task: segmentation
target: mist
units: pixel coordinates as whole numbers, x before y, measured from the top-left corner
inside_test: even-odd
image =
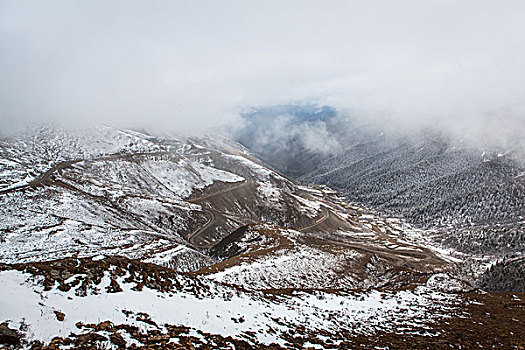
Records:
[[[77,125],[100,123],[124,127],[145,127],[158,130],[197,131],[223,127],[234,128],[242,123],[241,112],[249,107],[296,102],[326,104],[362,119],[403,128],[435,125],[448,132],[471,135],[477,140],[519,138],[525,135],[525,51],[525,3],[521,1],[279,1],[250,2],[232,1],[9,1],[0,2],[0,128],[5,133],[21,124],[34,121],[59,122]]]

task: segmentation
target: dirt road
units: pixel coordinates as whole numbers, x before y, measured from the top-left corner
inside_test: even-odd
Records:
[[[153,151],[151,152],[123,153],[112,154],[88,159],[81,159],[59,162],[34,179],[29,183],[18,186],[0,190],[0,195],[37,187],[48,183],[51,178],[51,176],[57,172],[70,167],[75,164],[82,162],[90,162],[120,159],[128,159],[143,156],[150,156],[172,154],[176,154],[171,151]]]
[[[303,232],[316,226],[327,220],[330,216],[330,211],[324,207],[322,207],[323,213],[324,211],[323,217],[315,221],[315,222],[308,226],[296,229],[298,231]]]

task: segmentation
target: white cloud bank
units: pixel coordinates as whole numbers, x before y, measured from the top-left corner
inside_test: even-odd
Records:
[[[525,39],[525,1],[452,0],[420,1],[199,1],[43,1],[5,0],[0,3],[0,126],[4,131],[18,122],[30,119],[59,120],[73,123],[98,122],[116,125],[182,129],[197,129],[236,122],[239,107],[296,101],[313,101],[330,104],[370,118],[396,120],[410,124],[440,120],[454,129],[474,130],[479,133],[515,133],[525,128]]]

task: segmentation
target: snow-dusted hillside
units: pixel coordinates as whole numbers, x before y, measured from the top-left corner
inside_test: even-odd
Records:
[[[464,292],[472,289],[476,279],[488,269],[492,258],[479,260],[472,271],[472,257],[467,252],[441,249],[434,238],[440,232],[417,229],[401,220],[382,216],[356,203],[350,203],[326,186],[304,187],[276,172],[236,142],[217,135],[189,138],[178,136],[156,136],[141,132],[103,127],[79,130],[46,127],[0,141],[0,323],[0,344],[39,349],[102,348],[112,349],[137,348],[275,349],[284,348],[347,348],[356,341],[376,349],[383,341],[396,343],[399,331],[411,341],[427,343],[440,333],[454,338],[454,333],[443,333],[444,325],[471,319],[470,305],[487,306]]]
[[[259,292],[249,292],[179,274],[125,259],[90,260],[69,260],[48,264],[24,265],[0,272],[0,292],[4,299],[0,303],[0,319],[9,321],[12,326],[23,325],[26,330],[26,341],[39,340],[49,342],[58,336],[63,339],[56,344],[64,344],[63,338],[78,339],[80,334],[89,333],[95,324],[100,324],[94,333],[98,335],[99,342],[110,348],[116,345],[112,335],[119,334],[127,346],[148,344],[134,332],[145,334],[156,331],[161,334],[169,333],[170,327],[182,325],[189,327],[187,333],[196,337],[198,342],[209,342],[205,334],[217,334],[223,337],[233,336],[253,344],[267,344],[276,343],[286,347],[291,346],[295,340],[288,335],[291,329],[308,338],[302,345],[324,344],[333,335],[332,341],[337,344],[343,340],[336,335],[344,331],[367,335],[380,331],[391,332],[402,327],[408,331],[418,333],[430,321],[448,317],[458,301],[456,297],[433,288],[431,283],[410,291],[387,292],[371,291],[363,293],[295,292],[289,295],[274,296]],[[178,337],[168,336],[162,339],[176,344],[181,341]],[[99,322],[110,321],[104,328]],[[139,327],[136,331],[130,331],[130,327]],[[126,324],[128,328],[115,328]]]
[[[245,158],[243,153],[227,154],[219,151],[207,149],[190,140],[182,138],[156,138],[142,133],[105,127],[97,127],[92,129],[75,131],[56,128],[43,128],[17,138],[2,140],[1,155],[3,164],[10,164],[0,168],[0,174],[4,186],[0,195],[2,220],[0,224],[0,261],[12,262],[49,260],[69,256],[87,256],[101,253],[120,254],[136,258],[147,257],[154,260],[178,261],[181,269],[193,268],[209,263],[209,259],[196,251],[187,241],[187,237],[208,220],[206,213],[198,202],[186,200],[194,194],[202,193],[213,185],[228,188],[229,184],[237,185],[252,182],[263,181],[266,189],[286,180]],[[269,200],[262,194],[253,201],[260,201],[261,208]],[[280,189],[275,187],[272,193],[280,197]],[[187,256],[192,262],[181,259],[179,255]],[[224,164],[221,169],[213,163]],[[228,229],[236,224],[226,223]],[[174,255],[167,257],[169,251]]]

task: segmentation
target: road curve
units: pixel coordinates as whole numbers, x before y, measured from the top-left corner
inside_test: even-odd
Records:
[[[56,164],[44,172],[28,183],[18,186],[5,189],[0,189],[0,195],[37,187],[50,182],[52,175],[59,171],[81,162],[90,162],[110,160],[130,158],[144,156],[151,156],[171,154],[176,155],[173,151],[153,151],[149,152],[123,153],[110,154],[88,159],[79,159],[60,162]],[[213,210],[203,208],[204,213],[208,216],[208,221],[200,228],[189,235],[188,240],[193,246],[196,238],[214,224],[216,217]],[[243,182],[229,188],[213,193],[205,195],[200,197],[187,200],[187,202],[196,203],[212,197],[229,192],[248,185],[253,182],[244,180]]]
[[[64,169],[74,164],[83,161],[81,160],[74,160],[70,161],[66,161],[58,163],[34,179],[30,182],[26,184],[6,189],[0,190],[0,194],[4,194],[18,191],[23,190],[29,188],[34,188],[43,184],[49,181],[50,177],[56,172]]]
[[[296,229],[298,231],[302,232],[312,228],[318,225],[327,220],[330,216],[330,210],[329,210],[324,207],[322,207],[322,209],[324,212],[324,213],[323,217],[322,217],[314,222],[314,223],[308,226]]]
[[[415,249],[411,251],[390,249],[353,242],[344,242],[323,236],[322,240],[328,241],[338,245],[347,247],[360,252],[379,255],[396,262],[401,266],[408,266],[412,268],[418,269],[422,267],[426,264],[444,264],[447,262],[427,248],[416,247],[421,249],[419,250]],[[417,259],[420,261],[411,261],[411,259]]]
[[[204,210],[205,215],[209,215],[207,222],[201,227],[193,232],[188,236],[188,242],[193,245],[196,246],[194,239],[203,232],[207,230],[214,223],[216,219],[214,212],[211,210]]]
[[[197,246],[194,239],[204,232],[211,226],[212,226],[216,219],[215,212],[212,210],[203,208],[203,212],[208,216],[208,221],[200,228],[191,233],[188,238],[188,242],[193,245]],[[245,182],[236,186],[200,197],[188,200],[188,202],[194,203],[217,195],[232,191],[239,188],[247,185],[251,182],[246,181]],[[323,213],[324,212],[323,216],[310,225],[295,230],[299,231],[305,231],[314,227],[322,223],[327,220],[330,216],[330,210],[322,206]]]
[[[252,181],[248,181],[244,180],[241,183],[226,189],[212,193],[199,197],[186,200],[188,201],[186,202],[195,203],[196,203],[209,198],[222,194],[235,190],[239,188],[244,187],[252,183]]]
[[[209,209],[203,207],[202,209],[204,213],[208,216],[208,221],[200,228],[191,233],[188,237],[188,242],[196,247],[197,245],[194,240],[208,229],[215,223],[216,219],[215,210]],[[195,198],[189,199],[185,201],[192,203],[197,203],[215,196],[219,195],[236,190],[240,188],[244,187],[253,183],[253,181],[249,181],[243,180],[242,182],[231,187],[215,192]]]
[[[58,171],[62,170],[71,166],[74,164],[82,162],[89,162],[130,158],[138,156],[150,156],[170,154],[174,154],[174,151],[152,151],[150,152],[124,153],[118,153],[87,159],[79,159],[59,162],[38,176],[30,182],[26,184],[4,189],[0,189],[0,195],[37,187],[48,182],[51,176]]]
[[[75,164],[82,162],[90,162],[130,158],[145,156],[150,156],[172,154],[176,154],[172,151],[152,151],[150,152],[122,153],[110,154],[88,159],[79,159],[60,162],[56,164],[44,172],[28,183],[18,186],[4,189],[0,189],[0,195],[37,187],[49,183],[53,175],[57,172],[70,167]],[[207,222],[200,228],[191,233],[188,238],[188,242],[195,246],[195,239],[213,225],[217,219],[213,210],[203,208],[203,211],[208,218]],[[186,202],[193,203],[197,203],[215,196],[219,195],[253,184],[253,181],[242,180],[242,182],[226,189],[195,198],[189,199]],[[315,221],[313,224],[297,229],[299,231],[305,231],[314,227],[327,220],[330,216],[330,211],[323,207],[322,209],[324,213],[323,217]]]

